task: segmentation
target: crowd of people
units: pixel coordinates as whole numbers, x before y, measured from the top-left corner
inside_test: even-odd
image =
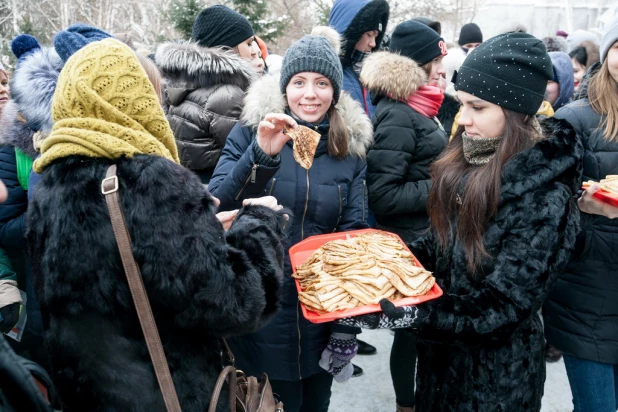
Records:
[[[116,166],[116,188],[130,237],[182,410],[207,411],[222,365],[222,337],[227,339],[238,368],[251,375],[267,374],[274,393],[288,412],[329,410],[332,384],[364,373],[352,363],[356,354],[373,354],[377,349],[356,337],[365,329],[390,329],[395,332],[389,360],[397,412],[490,411],[541,411],[546,362],[564,358],[575,412],[615,412],[618,408],[618,256],[618,208],[597,199],[598,184],[582,189],[584,182],[618,174],[618,16],[606,26],[602,37],[581,30],[538,39],[519,26],[487,40],[476,23],[464,24],[456,44],[443,40],[440,22],[421,16],[390,27],[387,0],[334,0],[328,26],[318,27],[291,45],[282,57],[272,53],[245,17],[223,5],[207,7],[196,16],[191,41],[162,43],[153,52],[137,47],[128,36],[77,23],[57,33],[49,47],[27,33],[15,37],[10,45],[17,62],[10,70],[0,65],[0,246],[0,328],[14,352],[41,365],[49,374],[49,404],[65,411],[157,411],[166,409],[127,281],[102,188],[111,164]],[[302,317],[288,248],[310,236],[372,227],[399,235],[445,293],[424,304],[398,307],[382,299],[380,312],[316,324]],[[321,135],[310,169],[299,166],[288,130],[303,125]],[[229,410],[227,396],[221,396],[217,411]],[[0,387],[0,406],[11,398]],[[7,347],[0,337],[0,357]]]

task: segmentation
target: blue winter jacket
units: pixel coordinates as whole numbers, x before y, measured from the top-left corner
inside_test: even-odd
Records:
[[[570,56],[563,52],[550,52],[549,54],[552,61],[555,76],[559,85],[559,95],[556,101],[552,104],[552,108],[556,111],[571,102],[574,91],[574,85],[573,68]]]
[[[337,31],[342,37],[344,44],[341,56],[341,60],[343,67],[343,90],[347,91],[353,99],[359,102],[370,118],[372,117],[375,109],[368,94],[364,95],[359,76],[353,69],[351,58],[354,47],[364,32],[368,31],[367,27],[383,27],[376,39],[376,45],[380,45],[385,31],[389,13],[388,4],[383,0],[336,0],[331,10],[328,24]]]
[[[237,124],[230,133],[208,188],[221,202],[220,210],[231,210],[241,207],[243,199],[271,195],[282,205],[292,210],[293,217],[287,240],[287,248],[310,236],[334,232],[366,228],[367,204],[365,151],[373,139],[371,124],[359,105],[343,92],[338,107],[351,133],[348,143],[350,154],[341,160],[329,156],[326,149],[328,125],[324,123],[316,128],[323,134],[312,167],[308,170],[301,168],[293,158],[292,140],[281,150],[279,163],[271,167],[259,163],[254,148],[256,126],[266,113],[284,113],[287,105],[278,87],[278,76],[267,76],[252,86],[247,96],[241,124]],[[258,332],[229,340],[239,368],[252,375],[258,375],[265,371],[271,379],[293,381],[303,379],[321,371],[318,363],[321,353],[326,347],[332,327],[332,323],[314,324],[304,319],[301,312],[289,258],[286,252],[285,263],[286,276],[282,290],[282,307],[271,323]]]

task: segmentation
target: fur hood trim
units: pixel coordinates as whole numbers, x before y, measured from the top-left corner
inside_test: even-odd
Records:
[[[20,61],[12,77],[11,88],[11,95],[13,100],[17,105],[21,114],[32,130],[37,131],[50,132],[53,126],[51,111],[51,105],[59,74],[65,64],[53,48],[44,47],[33,52],[22,61]]]
[[[410,94],[415,92],[428,81],[425,71],[412,59],[390,52],[374,52],[365,59],[360,75],[361,84],[375,96],[382,96],[389,95],[398,100],[407,100]]]
[[[566,120],[551,118],[540,121],[545,137],[531,148],[516,155],[505,164],[502,174],[502,192],[503,200],[512,197],[519,197],[528,192],[547,189],[547,184],[558,181],[569,187],[574,195],[578,190],[581,182],[582,167],[581,162],[584,152],[583,146],[572,126]]]
[[[245,98],[245,103],[241,117],[243,124],[255,129],[267,113],[284,113],[287,106],[287,102],[279,87],[279,75],[265,75],[250,87]],[[346,92],[342,92],[336,108],[347,126],[349,138],[348,145],[350,154],[365,158],[367,149],[373,142],[373,128],[370,120],[358,102],[349,96]]]
[[[38,154],[34,146],[33,139],[35,131],[30,128],[23,117],[20,115],[19,110],[16,104],[13,100],[9,100],[0,117],[0,145],[5,145],[18,148],[29,156],[34,159]]]
[[[169,87],[176,87],[189,85],[196,88],[203,88],[221,84],[229,84],[237,86],[245,91],[257,77],[257,73],[249,61],[242,58],[233,52],[220,48],[206,48],[192,42],[169,42],[161,45],[156,49],[155,60],[167,82]]]

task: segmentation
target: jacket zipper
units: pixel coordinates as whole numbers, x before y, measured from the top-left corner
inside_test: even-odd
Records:
[[[238,202],[240,198],[242,194],[243,194],[249,183],[255,183],[256,181],[256,176],[257,172],[258,164],[253,164],[252,169],[250,175],[246,178],[244,183],[241,189],[236,196],[234,200]]]
[[[365,207],[366,189],[366,180],[364,180],[362,181],[363,187],[362,196],[362,221],[365,222],[366,220]]]
[[[298,365],[299,379],[302,379],[301,368],[301,336],[299,314],[299,303],[297,303],[296,314],[297,327],[298,337]],[[306,170],[306,180],[307,184],[306,195],[306,200],[301,225],[301,239],[304,239],[304,223],[308,207],[309,195],[310,184],[309,177],[309,170]]]
[[[299,308],[300,304],[298,303],[297,302],[296,315],[297,324],[298,340],[298,357],[297,361],[298,367],[299,379],[302,379],[301,368],[301,333],[300,329],[299,312]]]
[[[272,184],[268,194],[268,196],[271,196],[274,190],[274,189],[276,182],[277,179],[275,178],[272,179]]]
[[[338,185],[339,203],[339,210],[338,219],[333,231],[334,232],[336,232],[337,229],[342,215],[342,210],[343,206],[342,197],[341,185]]]
[[[301,240],[304,240],[305,236],[304,235],[304,224],[308,206],[309,196],[310,181],[309,180],[309,170],[307,170],[306,173],[306,181],[307,185],[306,194],[306,201],[302,219],[301,226]]]

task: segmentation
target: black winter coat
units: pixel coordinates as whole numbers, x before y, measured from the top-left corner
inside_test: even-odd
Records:
[[[618,364],[618,291],[618,221],[601,216],[581,213],[581,229],[577,241],[577,252],[568,266],[560,276],[544,307],[546,338],[551,344],[566,353],[581,358],[609,364]],[[618,142],[604,140],[602,125],[605,119],[594,111],[586,97],[568,105],[559,110],[554,117],[564,119],[572,125],[581,139],[585,150],[583,166],[583,181],[591,180],[598,181],[609,175],[618,174]]]
[[[132,240],[132,250],[141,272],[183,411],[206,411],[221,365],[219,337],[255,331],[276,312],[282,271],[283,250],[280,241],[284,219],[271,210],[258,206],[243,208],[227,234],[216,217],[213,200],[197,177],[187,169],[161,157],[139,155],[117,160],[121,205]],[[27,238],[38,296],[44,321],[45,339],[53,366],[53,377],[63,401],[65,411],[165,411],[164,406],[126,280],[101,187],[110,160],[71,156],[58,160],[44,170],[29,209]],[[227,394],[222,394],[218,411],[228,411]]]
[[[361,73],[361,77],[377,105],[373,120],[375,141],[367,155],[367,179],[369,194],[369,206],[374,214],[379,228],[397,233],[408,242],[415,240],[429,225],[426,207],[427,199],[431,185],[429,170],[429,166],[445,147],[448,142],[448,137],[437,119],[425,117],[400,99],[407,100],[409,95],[426,83],[426,73],[412,59],[388,52],[379,52],[367,57]]]
[[[444,295],[436,300],[419,305],[416,320],[418,328],[417,410],[425,412],[471,411],[484,412],[528,412],[540,410],[545,378],[543,327],[538,312],[573,249],[578,228],[579,214],[573,196],[580,184],[582,147],[572,128],[564,121],[550,119],[543,123],[548,138],[512,158],[504,167],[501,180],[501,198],[497,212],[490,221],[483,237],[484,244],[492,258],[484,262],[478,275],[469,274],[463,245],[457,239],[444,249],[439,249],[432,235],[409,245],[424,266],[433,271],[437,281],[444,291]],[[457,139],[450,144],[462,144]]]
[[[238,208],[244,199],[268,195],[274,196],[282,206],[290,208],[294,215],[285,249],[310,236],[367,227],[367,195],[365,183],[366,164],[364,154],[372,139],[371,123],[359,104],[343,92],[337,107],[350,131],[349,147],[350,155],[341,160],[329,156],[326,150],[328,125],[321,125],[318,129],[323,135],[310,171],[300,167],[293,158],[292,141],[285,145],[280,154],[280,164],[274,168],[259,164],[254,153],[255,129],[267,113],[284,113],[288,104],[278,88],[279,76],[266,76],[251,87],[248,93],[242,119],[245,126],[237,125],[231,133],[209,186],[214,196],[220,199],[222,211]],[[318,364],[322,351],[326,348],[332,327],[332,323],[314,324],[302,318],[289,257],[286,252],[284,283],[282,289],[282,308],[269,325],[255,333],[235,338],[230,342],[240,368],[251,374],[267,373],[271,379],[295,381],[323,371]]]
[[[194,43],[166,43],[158,47],[155,56],[156,63],[162,71],[166,81],[165,104],[167,118],[174,133],[181,162],[184,166],[197,172],[204,182],[208,181],[216,165],[228,135],[240,117],[246,90],[257,75],[250,63],[232,52],[214,48],[203,48]]]

